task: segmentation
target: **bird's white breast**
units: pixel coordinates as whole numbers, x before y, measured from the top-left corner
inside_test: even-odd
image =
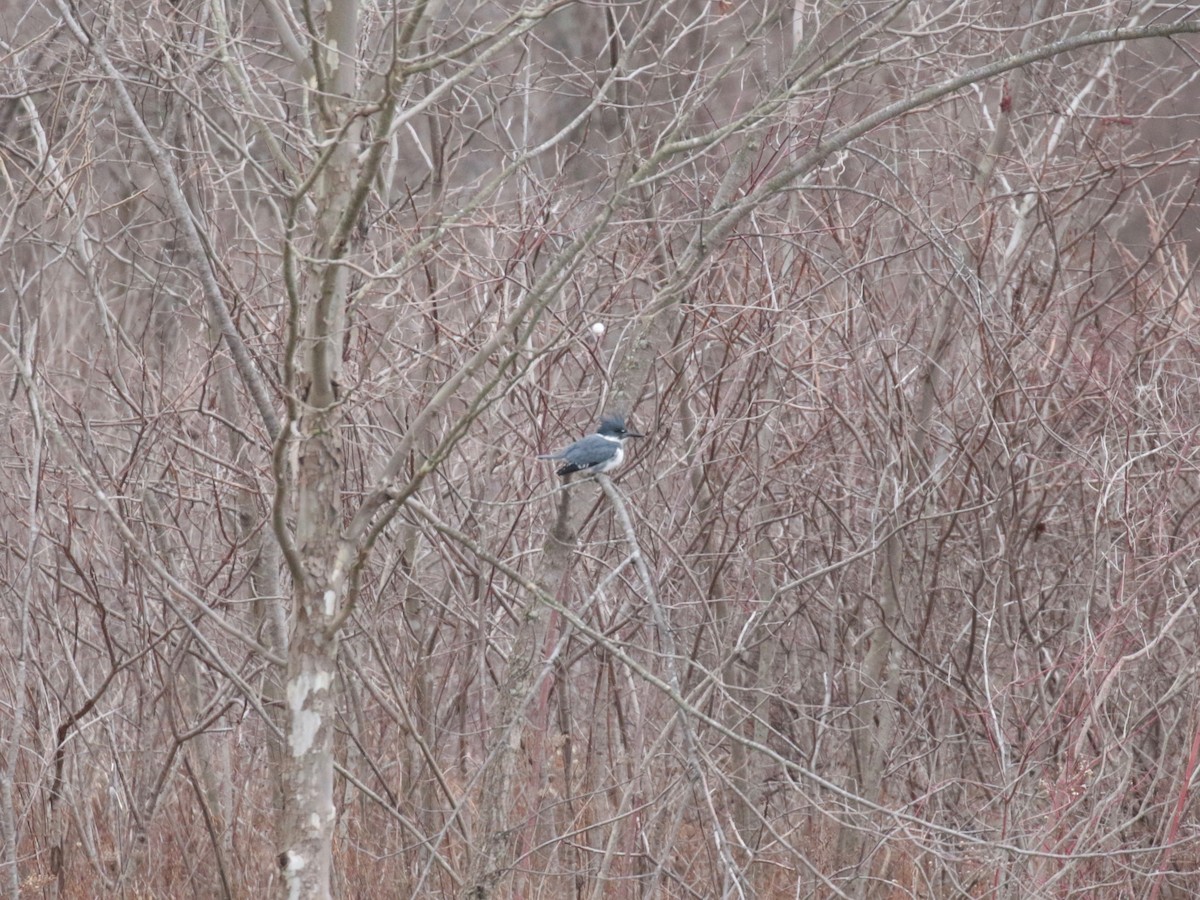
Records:
[[[618,442],[618,444],[612,457],[603,466],[601,470],[606,471],[610,470],[620,465],[623,461],[624,455],[623,445]]]

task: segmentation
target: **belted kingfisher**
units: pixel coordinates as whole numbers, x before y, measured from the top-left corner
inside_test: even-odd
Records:
[[[629,438],[641,438],[645,435],[627,430],[624,418],[618,415],[610,415],[602,418],[597,431],[552,454],[539,455],[538,459],[564,460],[565,464],[556,471],[559,476],[565,476],[582,471],[588,474],[605,473],[620,465],[624,458],[624,441]]]

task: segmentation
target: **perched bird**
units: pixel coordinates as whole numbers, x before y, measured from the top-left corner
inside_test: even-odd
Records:
[[[627,430],[623,416],[610,415],[602,418],[597,431],[552,454],[539,455],[538,459],[562,460],[566,462],[557,471],[558,476],[566,476],[580,471],[590,474],[605,473],[620,465],[624,458],[624,441],[629,438],[641,438],[645,435]]]

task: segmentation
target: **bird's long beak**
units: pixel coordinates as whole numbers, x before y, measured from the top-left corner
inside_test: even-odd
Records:
[[[625,437],[634,438],[644,438],[645,436],[644,434],[633,432],[628,430]]]

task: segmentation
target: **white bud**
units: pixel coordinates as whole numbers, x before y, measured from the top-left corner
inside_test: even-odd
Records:
[[[597,338],[601,337],[605,333],[605,328],[604,324],[600,322],[593,323],[590,329],[593,335]]]

